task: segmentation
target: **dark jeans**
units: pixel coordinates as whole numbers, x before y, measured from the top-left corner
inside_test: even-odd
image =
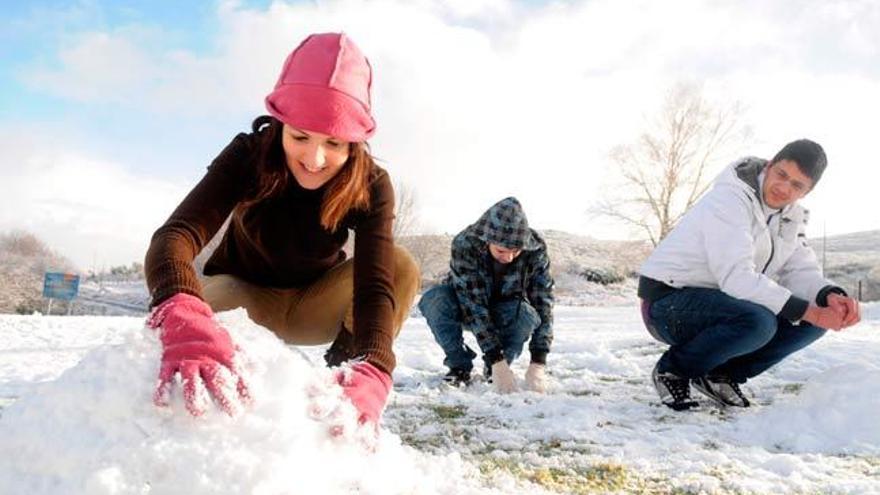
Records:
[[[791,354],[811,344],[827,331],[806,322],[796,325],[775,315],[763,306],[729,296],[718,289],[686,288],[674,292],[652,303],[649,312],[651,321],[660,337],[671,345],[659,360],[659,372],[670,372],[682,377],[694,378],[709,374],[724,374],[741,383],[762,373]]]
[[[463,343],[463,332],[462,315],[454,289],[447,285],[438,285],[428,290],[422,297],[418,305],[421,312],[425,317],[435,339],[445,353],[444,365],[450,368],[469,370],[473,368],[472,360],[476,357],[476,353]],[[539,325],[541,321],[535,309],[524,300],[501,302],[490,306],[490,315],[505,357],[509,363],[521,354],[524,344],[532,333]]]

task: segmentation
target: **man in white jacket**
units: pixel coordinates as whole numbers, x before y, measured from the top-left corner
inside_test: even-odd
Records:
[[[698,405],[690,396],[690,383],[719,405],[748,407],[749,401],[738,386],[821,337],[827,329],[840,330],[860,321],[859,303],[822,276],[815,254],[807,244],[804,231],[809,213],[796,202],[812,190],[824,171],[828,161],[820,144],[804,139],[789,143],[770,161],[752,157],[734,162],[719,175],[710,191],[691,208],[640,268],[639,296],[642,300],[642,314],[650,334],[670,346],[655,366],[652,377],[663,404],[680,411]]]

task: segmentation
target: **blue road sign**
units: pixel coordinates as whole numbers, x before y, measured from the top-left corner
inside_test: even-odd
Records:
[[[46,272],[44,280],[43,297],[53,299],[72,300],[77,296],[80,277],[76,274],[52,272]]]

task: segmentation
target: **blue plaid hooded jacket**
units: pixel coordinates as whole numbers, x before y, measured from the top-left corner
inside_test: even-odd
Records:
[[[533,332],[529,345],[532,361],[544,363],[552,341],[552,328],[553,284],[546,244],[536,231],[529,227],[524,211],[516,198],[508,197],[495,204],[482,215],[479,220],[462,231],[453,239],[449,274],[446,281],[454,289],[462,313],[464,326],[473,332],[484,356],[500,354],[502,348],[490,315],[490,300],[493,288],[493,259],[488,249],[489,242],[511,249],[523,249],[522,253],[513,260],[500,282],[499,300],[514,300],[527,301],[534,307],[541,319],[541,323]]]

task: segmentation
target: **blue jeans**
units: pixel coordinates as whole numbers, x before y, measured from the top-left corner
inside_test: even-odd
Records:
[[[442,284],[430,289],[423,295],[418,305],[421,312],[426,319],[435,339],[445,353],[444,365],[452,369],[471,370],[476,353],[464,344],[462,314],[454,289],[448,285]],[[524,300],[499,302],[490,307],[490,314],[494,327],[498,334],[506,361],[511,362],[521,354],[525,343],[541,322],[536,310]]]
[[[682,377],[694,378],[709,374],[723,374],[740,383],[765,371],[791,354],[809,345],[821,337],[827,331],[806,322],[796,325],[783,318],[778,317],[761,305],[732,297],[717,289],[697,288],[684,288],[653,302],[650,307],[650,318],[657,332],[671,346],[660,358],[658,369],[662,372],[670,372]]]

